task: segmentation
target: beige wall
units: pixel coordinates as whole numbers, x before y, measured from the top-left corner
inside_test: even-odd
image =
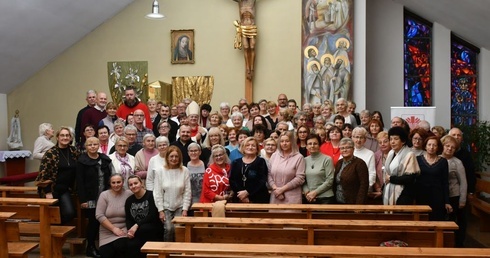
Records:
[[[145,20],[144,15],[150,11],[150,1],[137,0],[115,17],[102,25],[69,49],[39,72],[8,95],[8,117],[12,116],[14,110],[19,109],[22,115],[22,132],[24,147],[32,150],[34,141],[38,135],[37,130],[39,123],[50,122],[57,128],[62,125],[74,126],[76,114],[80,108],[85,105],[84,94],[89,89],[108,92],[107,77],[107,61],[148,61],[149,69],[149,81],[162,80],[170,83],[172,76],[211,75],[215,77],[215,88],[211,105],[216,106],[222,101],[234,103],[244,96],[244,63],[242,51],[233,49],[235,30],[232,22],[238,18],[238,4],[231,0],[198,1],[194,0],[165,1],[161,3],[161,8],[167,17],[164,21]],[[256,75],[254,88],[254,101],[261,98],[276,99],[279,92],[285,92],[289,97],[300,99],[301,54],[300,47],[301,15],[292,15],[301,11],[301,0],[258,0],[256,6],[256,19],[259,30],[257,45]],[[191,65],[171,65],[170,60],[170,33],[171,29],[195,29],[195,53],[196,63]],[[27,171],[37,170],[38,162],[29,160]]]
[[[238,19],[238,4],[231,0],[215,0],[201,1],[195,0],[161,1],[161,7],[167,18],[161,21],[148,20],[143,18],[150,9],[150,0],[136,0],[134,3],[59,56],[37,74],[8,94],[8,112],[0,109],[0,123],[7,124],[16,109],[20,110],[24,148],[32,150],[39,123],[50,122],[57,128],[62,125],[74,126],[76,113],[85,105],[84,95],[88,88],[107,92],[107,61],[149,61],[149,82],[160,80],[170,82],[172,76],[211,75],[215,77],[215,88],[211,104],[216,107],[222,100],[234,103],[244,95],[244,62],[242,52],[233,48],[234,32],[233,20]],[[390,106],[403,106],[403,61],[402,36],[403,7],[390,0],[368,0],[355,0],[355,37],[356,43],[354,84],[355,90],[354,99],[358,104],[358,111],[365,108],[382,111],[388,122]],[[256,75],[253,100],[264,98],[275,100],[279,93],[285,93],[291,98],[300,99],[301,67],[301,0],[257,0],[257,11],[256,18],[259,30],[257,45]],[[170,65],[170,36],[171,29],[194,29],[196,40],[196,63],[192,65]],[[483,101],[490,94],[483,86],[488,84],[490,76],[482,72],[480,78],[480,111],[483,119],[488,120],[488,116],[483,111],[487,105]],[[438,114],[437,123],[447,127],[449,98],[437,98]],[[481,71],[486,71],[490,65],[490,51],[482,49],[479,62]],[[449,87],[443,83],[434,87],[438,94],[448,95]],[[443,82],[448,80],[448,73],[434,73],[434,81]],[[27,171],[37,170],[38,161],[29,161]],[[447,67],[445,60],[434,60],[433,67]],[[447,44],[441,36],[437,45]],[[448,31],[443,26],[436,26],[436,30]],[[0,125],[0,133],[6,128]]]

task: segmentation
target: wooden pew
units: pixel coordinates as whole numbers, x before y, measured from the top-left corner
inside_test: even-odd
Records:
[[[85,236],[86,234],[85,230],[86,224],[86,219],[80,207],[80,204],[76,195],[73,195],[73,202],[76,208],[77,216],[73,223],[76,227],[76,237],[70,237],[65,241],[70,244],[70,255],[73,256],[85,250],[85,246],[86,240]],[[2,197],[31,198],[39,198],[37,191],[37,187],[31,186],[0,186],[0,192],[2,193]],[[58,222],[51,221],[51,224],[61,224]]]
[[[61,222],[59,211],[59,207],[49,206],[57,203],[58,199],[28,198],[22,198],[0,197],[0,211],[5,212],[16,212],[12,219],[31,220],[31,222],[19,222],[19,229],[21,234],[40,236],[40,254],[45,258],[49,258],[53,257],[58,258],[62,258],[62,247],[68,234],[76,229],[72,226],[66,226],[50,225],[62,223]]]
[[[476,215],[480,220],[480,231],[485,232],[490,232],[490,205],[489,200],[484,200],[481,194],[482,192],[490,194],[490,182],[482,179],[477,178],[476,188],[475,193],[473,198],[469,199],[471,207],[472,214]]]
[[[38,243],[26,242],[20,242],[20,236],[19,232],[18,223],[7,223],[6,220],[9,219],[16,214],[13,212],[0,212],[0,258],[15,257],[19,257],[28,258],[27,253],[38,247]],[[11,225],[8,228],[7,225]]]
[[[453,247],[452,238],[444,236],[453,235],[452,231],[458,228],[455,222],[437,221],[406,221],[384,220],[327,220],[293,219],[245,218],[194,217],[176,217],[173,221],[176,226],[176,240],[186,242],[257,243],[286,244],[301,244],[316,245],[320,244],[339,245],[351,245],[355,243],[362,243],[366,245],[378,245],[382,242],[389,240],[398,239],[407,242],[412,246]]]
[[[270,257],[380,257],[437,257],[441,258],[452,257],[490,257],[490,249],[464,248],[441,248],[419,247],[410,247],[398,248],[366,246],[322,246],[300,245],[275,245],[253,244],[234,244],[212,243],[181,243],[159,242],[147,242],[140,250],[145,253],[158,254],[158,258],[177,257],[219,257],[223,258],[230,257],[255,257],[259,256]]]
[[[37,188],[38,187],[30,186],[0,186],[1,197],[13,197],[32,198],[36,198],[38,197]]]
[[[226,217],[245,217],[268,218],[295,218],[318,219],[375,219],[410,220],[428,220],[428,214],[431,210],[430,206],[422,205],[347,205],[289,204],[257,204],[235,203],[226,203]],[[192,208],[195,212],[195,216],[200,216],[209,217],[212,209],[212,203],[193,203]],[[285,210],[296,211],[287,213],[281,212]]]

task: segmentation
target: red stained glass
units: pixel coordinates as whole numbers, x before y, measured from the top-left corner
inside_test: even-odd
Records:
[[[475,124],[478,118],[478,87],[477,78],[478,74],[477,65],[477,57],[478,53],[474,47],[469,47],[457,40],[453,40],[451,48],[451,122],[452,126],[461,125],[471,125]]]

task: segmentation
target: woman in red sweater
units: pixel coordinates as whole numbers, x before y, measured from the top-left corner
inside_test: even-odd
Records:
[[[204,174],[202,186],[202,191],[200,201],[202,203],[209,203],[221,200],[228,200],[232,195],[228,193],[229,189],[229,181],[230,161],[226,152],[225,148],[221,145],[216,145],[212,147],[211,152],[210,163]]]

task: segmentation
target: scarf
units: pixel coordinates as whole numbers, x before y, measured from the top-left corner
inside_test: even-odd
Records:
[[[396,176],[408,175],[413,174],[419,174],[420,170],[415,155],[411,152],[410,148],[405,145],[400,150],[396,155],[393,149],[388,154],[385,165],[385,175]],[[398,198],[404,189],[404,185],[388,183],[385,187],[383,198],[384,205],[395,205]]]
[[[126,179],[128,177],[125,175],[132,175],[133,173],[131,166],[129,163],[129,158],[127,154],[125,157],[122,157],[116,152],[115,156],[120,163],[120,170],[123,177],[124,178]]]

